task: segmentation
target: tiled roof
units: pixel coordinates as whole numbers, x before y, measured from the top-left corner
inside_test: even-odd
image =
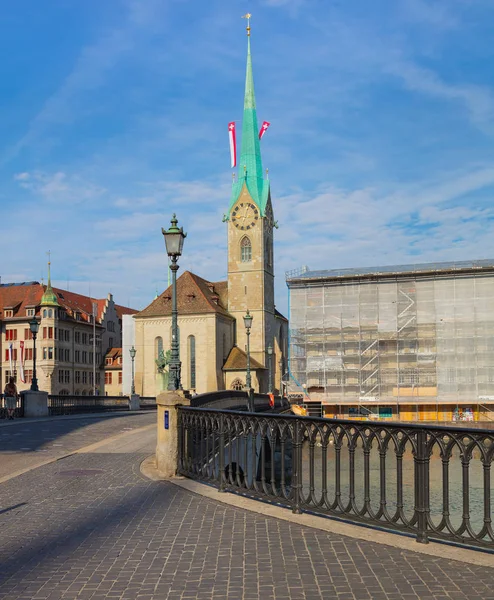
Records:
[[[185,271],[177,280],[177,306],[179,314],[196,314],[219,313],[232,318],[229,314],[226,308],[225,298],[226,296],[225,292],[226,282],[212,283],[194,274],[189,271]],[[166,316],[171,315],[172,307],[172,286],[170,286],[150,304],[135,316],[139,317]]]
[[[234,371],[241,370],[245,371],[247,367],[247,356],[245,352],[236,346],[234,346],[231,350],[223,367],[223,371]],[[252,370],[265,369],[260,363],[251,356],[250,361],[250,367]]]
[[[4,285],[0,286],[0,319],[4,317],[4,309],[15,308],[14,317],[26,318],[26,308],[36,307],[36,312],[39,313],[39,306],[46,287],[38,282],[30,282],[26,284],[16,285]],[[67,315],[70,319],[77,312],[81,314],[82,322],[89,322],[88,316],[92,314],[92,306],[93,302],[97,302],[98,310],[97,322],[101,320],[106,299],[95,299],[79,294],[58,288],[52,288],[56,295],[59,305],[67,310]],[[135,313],[135,310],[117,305],[115,305],[116,309],[118,315]]]
[[[122,370],[122,362],[117,359],[122,358],[122,348],[118,347],[119,348],[110,348],[105,356],[104,365],[105,369],[111,369]],[[107,359],[111,359],[111,364],[107,364]]]

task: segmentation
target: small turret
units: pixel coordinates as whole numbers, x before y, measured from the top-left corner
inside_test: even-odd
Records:
[[[51,271],[50,267],[52,262],[48,261],[48,282],[45,290],[41,299],[41,306],[51,306],[58,307],[59,305],[56,295],[52,288],[51,283]]]

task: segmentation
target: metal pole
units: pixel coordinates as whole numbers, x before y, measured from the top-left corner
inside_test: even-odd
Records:
[[[133,395],[135,394],[135,390],[134,371],[134,356],[131,357],[132,363],[132,380],[131,391],[131,395]]]
[[[95,328],[96,323],[96,319],[97,307],[96,303],[92,303],[93,312],[93,368],[93,395],[96,395],[96,326]]]
[[[251,372],[250,367],[250,329],[246,329],[247,341],[247,365],[246,380],[246,384],[249,400],[249,407],[251,412],[254,412],[254,409],[252,393]]]
[[[273,392],[272,371],[272,355],[268,353],[268,389],[269,393]]]
[[[33,375],[31,385],[31,391],[39,391],[37,379],[36,374],[36,342],[37,334],[33,332]]]
[[[172,391],[182,389],[181,382],[181,365],[179,353],[178,330],[178,314],[176,288],[176,274],[179,268],[177,264],[178,257],[172,255],[171,259],[172,263],[169,268],[172,272],[172,332],[171,355],[169,370],[169,376],[168,390]]]

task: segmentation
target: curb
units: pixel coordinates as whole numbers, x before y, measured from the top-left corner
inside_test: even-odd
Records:
[[[141,474],[154,481],[166,481],[190,492],[233,507],[251,511],[266,516],[289,522],[293,524],[320,530],[331,534],[345,536],[355,539],[387,545],[405,551],[428,555],[432,557],[457,561],[474,565],[493,568],[493,555],[475,550],[470,550],[446,544],[434,542],[427,544],[420,544],[410,537],[342,522],[338,520],[313,515],[306,513],[295,515],[287,508],[249,498],[232,493],[221,493],[215,488],[199,482],[182,477],[163,479],[157,471],[155,455],[151,455],[141,463]]]

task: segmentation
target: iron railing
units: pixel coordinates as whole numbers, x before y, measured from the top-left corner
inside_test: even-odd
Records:
[[[16,400],[16,407],[14,413],[14,418],[24,417],[24,407],[22,398],[19,394],[19,396]],[[0,394],[0,419],[6,419],[8,415],[6,406],[5,402],[5,398],[4,394]]]
[[[494,455],[494,434],[493,430],[382,422],[362,422],[281,415],[271,415],[187,407],[179,407],[179,471],[182,475],[214,484],[222,491],[229,490],[291,507],[294,513],[309,511],[368,525],[415,535],[418,542],[427,543],[431,538],[494,550],[491,503],[494,490],[491,471]]]
[[[48,395],[48,405],[49,415],[65,415],[95,412],[118,411],[122,411],[129,410],[129,398],[126,396],[83,396],[61,395]]]
[[[140,399],[140,409],[143,410],[156,410],[157,408],[156,397],[145,397],[141,396]]]

